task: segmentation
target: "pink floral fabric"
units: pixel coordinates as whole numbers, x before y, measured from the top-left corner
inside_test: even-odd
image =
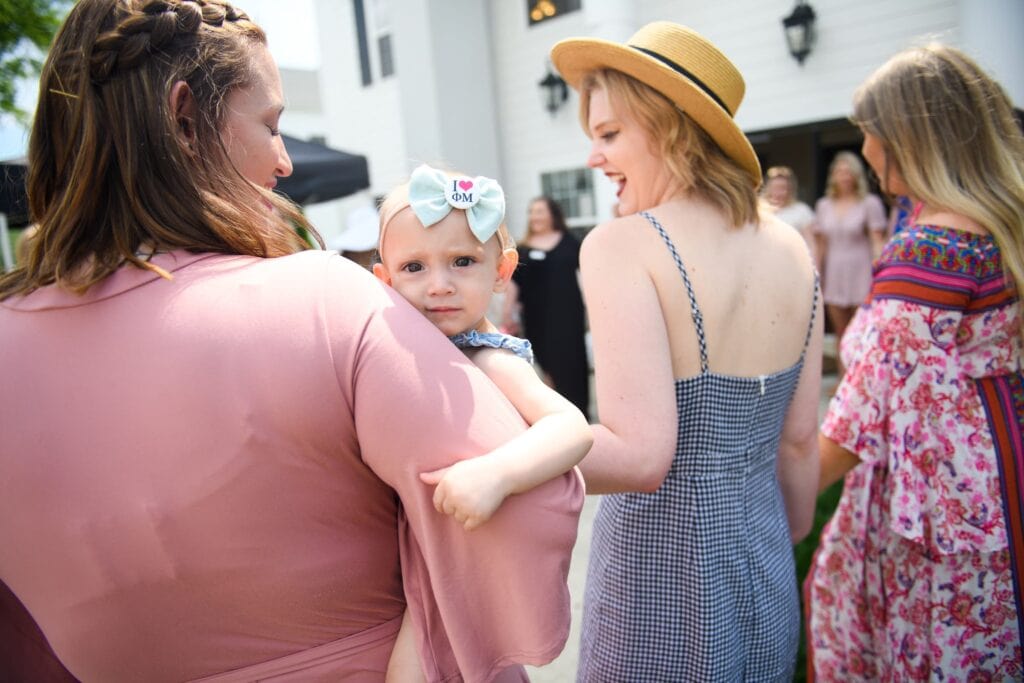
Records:
[[[876,267],[870,300],[857,314],[842,342],[841,354],[848,370],[826,414],[821,432],[863,460],[846,478],[840,504],[826,528],[808,581],[810,642],[815,673],[820,680],[949,681],[1020,679],[1022,674],[1020,641],[997,462],[991,432],[977,386],[987,378],[1021,374],[1020,318],[1016,298],[1006,289],[997,248],[990,238],[939,228],[918,226],[892,240]]]

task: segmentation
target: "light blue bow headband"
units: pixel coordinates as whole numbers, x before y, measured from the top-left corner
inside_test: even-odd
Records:
[[[411,175],[409,186],[409,198],[410,206],[424,227],[429,227],[443,219],[453,208],[465,210],[470,229],[476,238],[482,243],[487,242],[497,231],[504,217],[505,203],[503,190],[495,180],[481,176],[473,177],[451,177],[443,172],[424,164],[416,168]]]

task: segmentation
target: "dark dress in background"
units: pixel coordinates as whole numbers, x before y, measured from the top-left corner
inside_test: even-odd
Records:
[[[580,242],[567,231],[549,252],[523,245],[518,248],[520,265],[512,276],[519,289],[524,334],[532,344],[537,362],[550,377],[556,391],[572,402],[589,418],[589,368],[584,341],[585,321],[583,301],[577,278]]]

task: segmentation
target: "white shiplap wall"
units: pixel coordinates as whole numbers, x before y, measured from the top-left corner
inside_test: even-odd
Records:
[[[590,147],[577,122],[577,94],[552,117],[543,109],[538,81],[544,76],[550,48],[556,41],[570,36],[624,34],[650,21],[665,19],[689,25],[716,43],[744,74],[748,90],[737,120],[745,130],[756,131],[848,116],[854,89],[878,66],[901,49],[936,38],[959,46],[965,15],[981,26],[998,23],[1000,15],[1024,0],[811,0],[817,16],[817,45],[801,68],[788,53],[780,20],[794,9],[794,0],[583,0],[583,9],[530,28],[522,0],[487,0],[482,24],[478,13],[463,26],[444,0],[392,0],[398,30],[430,32],[429,38],[394,35],[400,68],[397,76],[364,88],[360,82],[352,2],[339,0],[315,0],[322,61],[320,80],[324,130],[331,145],[368,156],[374,193],[383,193],[405,177],[409,169],[408,136],[416,132],[415,148],[432,138],[421,131],[424,126],[435,126],[440,158],[452,155],[466,171],[495,167],[508,196],[508,224],[516,236],[523,234],[528,201],[540,192],[540,173],[584,166]],[[494,97],[494,109],[480,108],[483,118],[494,121],[493,131],[473,132],[478,137],[490,135],[475,159],[472,146],[447,144],[455,137],[431,117],[402,101],[403,93],[423,92],[398,79],[434,82],[439,78],[429,60],[410,59],[409,42],[418,42],[435,56],[458,55],[457,44],[486,31],[493,83],[473,83],[460,95],[468,108],[481,98]],[[606,217],[614,198],[609,183],[598,174],[598,218]],[[436,40],[446,43],[445,49],[429,48]],[[409,10],[427,14],[417,22]]]
[[[737,66],[746,80],[747,93],[736,120],[746,130],[759,130],[848,116],[853,91],[873,70],[898,51],[927,37],[955,40],[957,0],[815,0],[811,3],[816,14],[817,44],[801,67],[789,54],[780,20],[796,6],[794,0],[727,1],[719,2],[651,0],[642,4],[642,22],[667,19],[687,24],[713,41]]]
[[[523,1],[515,0],[491,0],[490,7],[499,127],[502,141],[503,176],[500,180],[507,193],[507,221],[513,236],[520,238],[524,233],[528,201],[540,193],[540,172],[579,167],[585,163],[589,145],[578,124],[576,94],[572,93],[568,102],[552,117],[543,107],[542,93],[538,83],[544,76],[550,48],[561,37],[584,34],[584,12],[574,12],[529,28]]]
[[[364,87],[361,82],[355,23],[352,3],[335,0],[315,0],[321,59],[321,99],[323,103],[328,145],[364,156],[368,158],[371,186],[368,194],[384,193],[406,173],[404,162],[405,154],[398,94],[398,77],[381,80],[375,72],[371,86]],[[371,42],[371,52],[377,47]]]
[[[816,47],[802,67],[789,55],[780,20],[794,9],[794,0],[634,0],[632,13],[638,26],[654,20],[672,20],[692,27],[712,40],[737,65],[747,82],[747,94],[736,119],[745,130],[759,130],[848,116],[853,90],[870,72],[898,50],[932,37],[956,44],[958,0],[814,0],[818,33]],[[594,25],[595,7],[611,0],[584,0],[584,10],[529,28],[522,2],[491,0],[492,28],[505,172],[504,183],[509,190],[509,222],[515,234],[521,234],[527,200],[539,192],[539,173],[582,165],[587,157],[588,143],[576,121],[576,96],[552,118],[541,108],[537,83],[542,76],[547,53],[555,42],[566,37],[591,34],[602,27]],[[611,199],[603,178],[596,179],[599,197],[599,216],[605,216]]]

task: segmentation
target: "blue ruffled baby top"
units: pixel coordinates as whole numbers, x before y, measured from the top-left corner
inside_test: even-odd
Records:
[[[532,364],[533,360],[533,355],[531,343],[525,339],[497,332],[488,332],[482,333],[475,330],[468,331],[448,338],[460,349],[485,347],[508,350]]]

